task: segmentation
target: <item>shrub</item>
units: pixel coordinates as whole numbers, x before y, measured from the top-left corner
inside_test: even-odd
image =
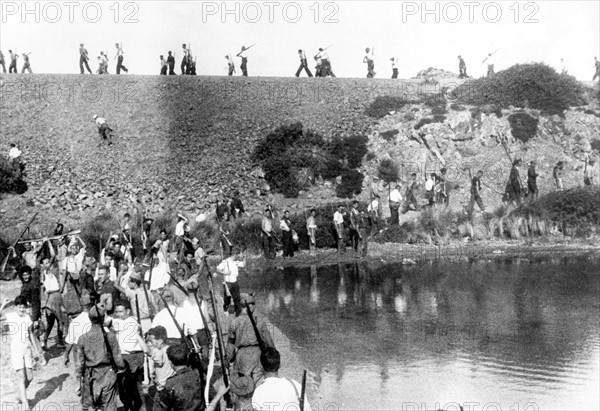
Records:
[[[397,164],[393,160],[389,159],[383,159],[380,163],[378,167],[378,172],[379,178],[381,178],[385,183],[390,184],[397,181],[399,177],[399,168]]]
[[[369,161],[370,161],[376,158],[376,154],[374,152],[370,151],[369,151],[366,156],[366,160]]]
[[[461,103],[479,106],[487,104],[493,104],[505,109],[512,105],[516,107],[528,107],[541,110],[545,114],[552,115],[557,114],[562,115],[564,111],[571,107],[580,105],[584,103],[584,87],[572,76],[558,74],[554,69],[543,63],[535,63],[531,64],[518,64],[498,73],[494,76],[466,82],[452,91],[451,95]]]
[[[28,187],[26,182],[23,179],[22,170],[16,168],[11,164],[10,160],[0,154],[0,193],[12,193],[21,194],[27,191]]]
[[[405,114],[404,119],[404,121],[409,122],[409,121],[413,121],[415,118],[415,116],[413,112],[408,112],[410,113]]]
[[[393,111],[397,111],[404,107],[409,102],[400,97],[394,96],[379,96],[366,108],[365,113],[367,116],[379,119],[384,117]]]
[[[379,135],[384,139],[389,142],[393,140],[395,136],[399,134],[399,130],[395,129],[394,129],[383,132],[380,132]]]
[[[509,115],[508,119],[511,126],[511,133],[514,138],[519,140],[525,143],[536,136],[538,128],[539,119],[532,116],[524,112],[520,112]]]
[[[456,111],[461,111],[465,110],[465,107],[461,105],[456,103],[452,103],[450,106],[450,109]]]
[[[456,225],[454,221],[456,218],[449,207],[435,207],[428,207],[421,212],[418,219],[420,228],[431,235],[442,237],[449,237],[453,229]]]
[[[428,124],[437,123],[443,123],[446,119],[445,115],[437,114],[432,117],[422,118],[414,127],[415,130],[418,130],[422,127]]]
[[[354,135],[344,138],[337,136],[327,143],[322,136],[309,130],[303,130],[301,122],[289,125],[280,127],[270,133],[261,141],[257,145],[252,155],[252,161],[259,164],[265,172],[265,178],[273,190],[283,194],[287,197],[297,197],[299,191],[305,188],[310,182],[306,180],[300,182],[299,171],[303,169],[314,175],[319,175],[326,179],[333,179],[352,169],[359,168],[367,152],[368,137],[363,135]]]
[[[591,146],[593,150],[600,151],[600,140],[599,139],[591,141]]]
[[[337,197],[344,198],[350,198],[361,193],[362,189],[362,185],[364,178],[363,174],[356,170],[348,170],[342,174],[342,179],[341,183],[336,188],[336,193]]]
[[[80,236],[88,247],[86,253],[95,257],[98,258],[102,249],[106,244],[111,234],[116,234],[120,233],[119,223],[112,213],[107,211],[96,216],[91,219],[84,222]]]
[[[557,192],[543,196],[538,200],[543,208],[547,211],[551,220],[556,222],[563,223],[577,230],[584,229],[592,225],[596,226],[600,226],[600,189],[596,188],[592,189],[586,188],[575,189]]]
[[[436,106],[432,108],[431,113],[434,115],[442,115],[447,113],[447,110],[445,106]]]

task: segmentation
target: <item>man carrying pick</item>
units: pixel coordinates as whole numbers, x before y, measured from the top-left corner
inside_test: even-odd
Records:
[[[116,49],[117,47],[117,52],[115,56],[115,59],[117,59],[116,74],[120,74],[121,70],[122,70],[126,73],[128,73],[128,69],[123,65],[124,53],[122,48],[122,44],[116,43],[115,42]]]
[[[363,63],[366,63],[368,69],[367,78],[373,78],[377,74],[374,70],[374,57],[372,52],[370,48],[366,48],[365,53],[366,51],[366,53],[363,59]]]

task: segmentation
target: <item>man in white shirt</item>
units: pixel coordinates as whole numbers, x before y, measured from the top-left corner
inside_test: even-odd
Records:
[[[429,206],[433,206],[435,203],[435,195],[434,190],[437,178],[437,176],[435,173],[431,173],[425,184],[426,197],[427,197]]]
[[[402,197],[400,193],[401,185],[397,184],[391,191],[389,197],[389,204],[391,215],[390,221],[390,225],[397,225],[399,222],[399,209],[402,201]]]
[[[163,288],[170,280],[170,268],[168,262],[168,256],[170,241],[165,230],[160,231],[160,239],[155,242],[151,251],[155,255],[158,262],[152,269],[146,272],[144,280],[150,283],[149,288],[152,292]]]
[[[484,59],[483,63],[488,65],[487,66],[487,76],[488,78],[494,76],[495,72],[494,70],[495,62],[495,58],[494,56],[495,52],[493,53],[488,53],[487,57]]]
[[[22,154],[18,147],[17,147],[15,143],[11,143],[10,146],[11,147],[9,151],[9,158],[13,161],[17,160],[21,155]]]
[[[217,267],[217,273],[223,274],[225,287],[229,290],[230,296],[225,295],[224,300],[224,311],[227,311],[232,300],[233,300],[236,315],[238,315],[243,309],[240,298],[240,288],[237,281],[239,273],[239,267],[245,267],[245,261],[236,261],[235,259],[238,249],[234,248],[231,256],[221,262]]]
[[[107,142],[108,146],[112,144],[112,132],[113,130],[109,127],[104,118],[97,116],[99,115],[95,115],[94,114],[93,119],[97,125],[98,129],[98,133],[99,133],[102,139],[102,142]]]
[[[344,225],[343,205],[338,205],[338,210],[335,211],[333,217],[333,221],[338,238],[338,253],[344,253],[345,251]]]
[[[117,47],[117,52],[115,56],[115,59],[117,59],[116,74],[120,74],[121,69],[126,73],[128,73],[128,69],[123,65],[124,53],[122,47],[122,45],[118,43],[115,43],[116,49]]]
[[[272,411],[295,410],[300,409],[300,399],[302,388],[298,382],[284,377],[279,377],[278,372],[280,365],[280,353],[274,348],[270,347],[261,353],[260,360],[265,373],[265,378],[262,384],[256,388],[252,397],[252,401],[253,409],[263,411]],[[311,411],[311,407],[306,398],[304,398],[304,411]]]
[[[142,395],[142,384],[144,377],[144,355],[148,350],[140,331],[140,325],[137,321],[131,314],[131,306],[129,300],[120,300],[115,303],[114,318],[110,319],[110,324],[116,336],[123,359],[127,366],[127,372],[121,376],[122,382],[119,386],[119,396],[126,409],[133,410],[139,410],[143,404]]]
[[[177,326],[178,325],[182,327],[186,319],[184,310],[176,306],[174,302],[174,297],[172,291],[168,289],[164,289],[162,293],[163,307],[165,303],[168,304],[169,309],[163,308],[155,317],[152,322],[152,328],[159,326],[163,326],[167,332],[167,341],[168,345],[180,342],[181,335]],[[178,324],[175,324],[168,310],[170,310]]]
[[[322,48],[319,48],[319,52],[315,57],[315,59],[320,60],[321,60],[322,64],[321,73],[321,77],[327,77],[328,75],[332,77],[336,77],[332,70],[331,63],[329,59],[328,53]]]

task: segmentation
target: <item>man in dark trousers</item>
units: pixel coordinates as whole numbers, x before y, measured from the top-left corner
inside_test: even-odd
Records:
[[[176,75],[176,73],[174,71],[175,63],[175,59],[171,51],[168,51],[167,63],[169,68],[169,75]]]
[[[91,329],[80,337],[78,343],[78,362],[79,366],[76,372],[77,377],[82,378],[81,397],[83,411],[100,408],[107,411],[117,411],[117,373],[122,373],[126,369],[117,340],[113,332],[103,330],[105,311],[101,303],[90,310],[89,317],[91,324]]]
[[[483,175],[483,171],[480,170],[475,177],[472,178],[471,185],[471,196],[470,201],[468,207],[468,211],[469,215],[473,214],[475,201],[483,213],[485,211],[485,207],[482,200],[481,195],[481,178]]]
[[[30,67],[29,55],[32,53],[24,53],[22,54],[23,58],[23,62],[22,73],[25,73],[26,69],[31,75],[32,71],[31,66]]]
[[[597,57],[594,58],[595,62],[595,73],[592,81],[595,81],[597,77],[598,78],[600,79],[600,59],[599,61]]]
[[[295,75],[297,77],[299,77],[303,69],[304,70],[305,70],[308,76],[309,77],[313,77],[313,75],[309,69],[308,67],[306,55],[304,51],[305,50],[299,49],[298,52],[299,57],[300,61],[300,65]]]
[[[521,203],[523,192],[523,188],[519,172],[518,167],[521,163],[521,159],[516,159],[513,161],[513,165],[510,172],[509,182],[508,182],[506,190],[508,198],[508,201],[513,203],[517,205]]]
[[[397,79],[399,74],[397,66],[397,58],[395,57],[393,57],[389,60],[391,60],[392,70],[392,79]]]
[[[189,60],[189,50],[186,45],[187,44],[182,44],[183,54],[183,58],[181,64],[181,74],[183,75],[190,74],[189,69],[190,71]]]
[[[92,72],[89,66],[88,61],[89,61],[88,52],[83,43],[81,43],[80,46],[79,50],[80,56],[80,64],[79,62],[80,69],[80,73],[84,75],[84,65],[90,75]]]
[[[468,77],[467,72],[466,64],[461,56],[460,55],[458,56],[459,62],[459,77],[460,79]]]
[[[366,53],[363,59],[363,63],[367,64],[368,73],[367,74],[367,78],[374,78],[376,74],[374,70],[374,57],[373,53],[370,48],[366,48],[365,53]]]
[[[230,215],[235,219],[241,218],[245,212],[243,204],[239,196],[240,195],[239,190],[235,190],[232,197],[231,202],[231,206]]]
[[[18,55],[16,51],[13,53],[13,51],[9,49],[10,59],[11,57],[11,62],[9,66],[9,73],[18,73],[17,67],[17,63]]]
[[[402,212],[404,215],[408,212],[412,203],[416,211],[420,211],[420,207],[417,200],[416,195],[418,184],[416,180],[417,178],[417,174],[412,172],[411,180],[408,184],[406,191],[406,198]]]
[[[251,46],[247,48],[244,46],[242,46],[241,50],[237,55],[238,58],[239,56],[242,60],[240,67],[242,71],[242,75],[246,77],[248,76],[247,68],[248,52],[248,51]]]
[[[160,71],[160,75],[167,75],[167,71],[168,65],[167,61],[165,60],[163,55],[160,55],[160,63],[161,67]]]
[[[537,178],[539,175],[536,169],[536,160],[531,160],[528,170],[528,178],[527,182],[528,190],[532,200],[537,200],[538,196]]]
[[[121,70],[122,70],[126,73],[128,73],[128,69],[123,65],[124,54],[122,49],[122,45],[118,43],[115,43],[116,49],[117,47],[117,52],[115,56],[115,59],[117,59],[116,74],[120,74]]]
[[[239,394],[237,400],[238,404],[251,401],[251,397],[257,384],[264,377],[264,372],[260,363],[260,359],[261,351],[255,330],[247,313],[246,306],[246,302],[252,313],[257,326],[258,331],[263,342],[266,347],[275,347],[271,334],[263,316],[255,314],[255,300],[253,294],[242,293],[240,296],[241,302],[244,308],[241,313],[230,322],[227,335],[228,343],[226,348],[227,354],[227,358],[235,358],[232,366],[231,377],[231,384],[236,386],[241,385],[237,381],[246,379],[250,386],[247,391]]]
[[[157,395],[158,402],[154,404],[153,411],[173,411],[177,410],[196,411],[204,410],[205,408],[203,393],[204,385],[197,371],[188,366],[189,349],[183,344],[175,344],[167,348],[167,357],[176,373],[167,379],[163,390],[159,391]]]
[[[112,132],[113,130],[109,127],[104,118],[97,116],[99,115],[95,115],[94,114],[93,119],[97,125],[98,129],[98,133],[99,133],[102,139],[102,143],[107,142],[108,145],[112,145]]]

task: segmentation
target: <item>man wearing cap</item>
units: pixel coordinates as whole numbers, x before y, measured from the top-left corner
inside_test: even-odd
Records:
[[[106,141],[110,146],[112,143],[112,132],[113,130],[109,127],[104,118],[97,116],[99,115],[95,115],[94,114],[93,119],[97,125],[98,129],[98,133],[99,133],[102,139],[102,143]]]
[[[231,377],[231,382],[232,386],[244,386],[246,390],[236,392],[232,387],[232,391],[238,395],[242,401],[247,401],[251,398],[255,386],[263,379],[263,370],[260,363],[260,359],[261,351],[259,347],[257,337],[250,319],[245,308],[240,314],[232,320],[229,326],[228,336],[227,353],[227,358],[235,358],[232,368]],[[267,325],[262,316],[257,316],[255,312],[255,302],[253,294],[242,293],[240,297],[243,305],[247,304],[253,314],[260,336],[266,347],[275,347]],[[244,384],[237,384],[237,379],[244,380],[249,380]]]
[[[227,311],[233,299],[236,315],[239,315],[243,308],[240,298],[240,288],[237,280],[239,273],[239,267],[245,267],[245,261],[237,261],[235,259],[239,249],[235,248],[230,256],[222,261],[217,267],[216,271],[223,275],[224,285],[229,292],[230,296],[224,293],[224,311]]]
[[[142,394],[142,384],[144,377],[144,353],[149,351],[141,335],[140,325],[132,314],[129,300],[119,300],[115,303],[114,318],[110,319],[110,326],[115,333],[127,370],[122,377],[122,383],[119,388],[119,396],[127,411],[137,411],[143,406]]]
[[[261,225],[261,230],[263,247],[263,251],[267,259],[272,259],[275,257],[274,252],[274,242],[273,221],[270,207],[265,210],[265,215],[262,220]]]
[[[76,371],[76,376],[82,379],[82,410],[86,411],[91,408],[116,411],[117,375],[114,368],[120,373],[125,370],[125,366],[118,342],[113,332],[103,330],[105,308],[100,304],[91,308],[89,315],[91,329],[80,337],[78,343],[78,356],[79,366]]]

